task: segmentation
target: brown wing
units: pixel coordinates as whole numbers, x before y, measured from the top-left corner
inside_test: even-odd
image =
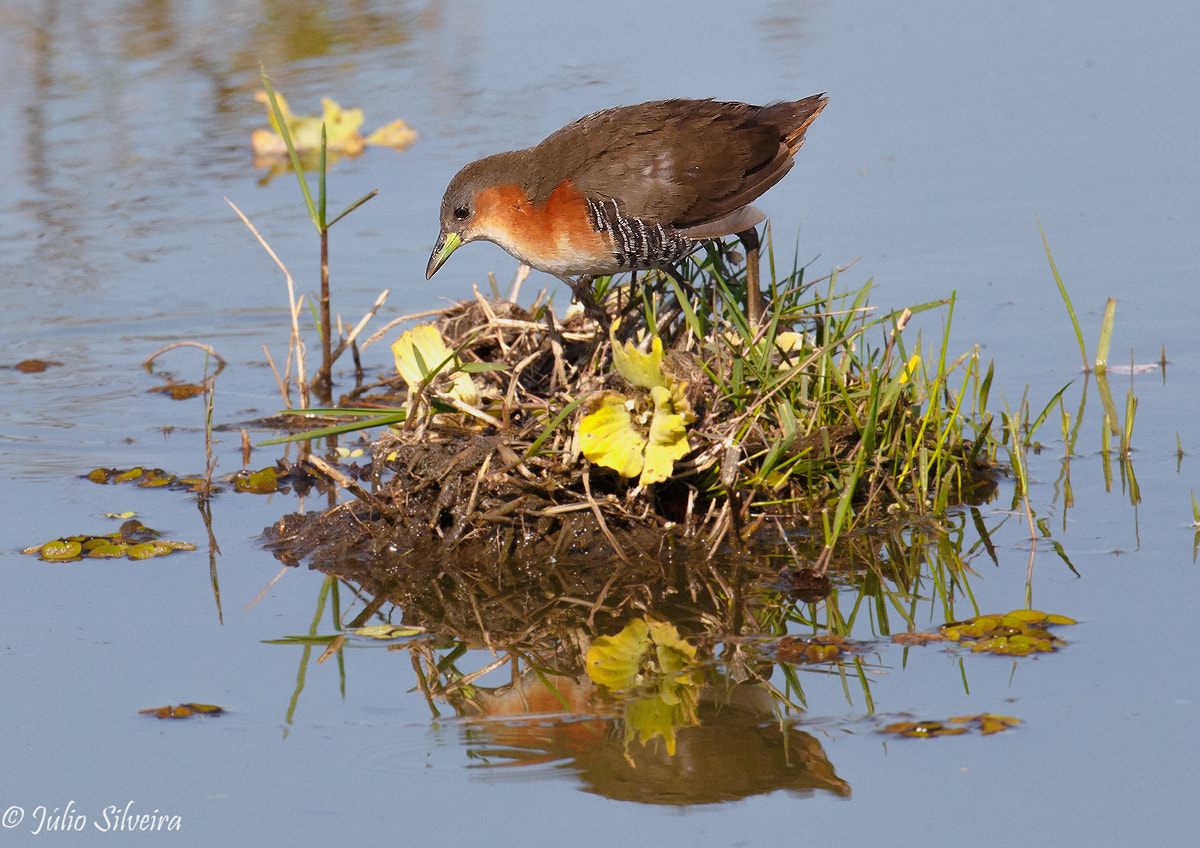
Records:
[[[657,221],[679,229],[701,225],[730,215],[757,198],[786,174],[808,126],[828,101],[819,95],[799,101],[761,107],[708,100],[669,100],[613,109],[591,115],[559,131],[538,146],[536,160],[561,164],[538,192],[548,194],[561,179],[569,176],[587,197],[620,200],[624,215]]]

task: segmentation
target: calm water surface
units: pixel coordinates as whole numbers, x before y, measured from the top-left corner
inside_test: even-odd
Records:
[[[613,845],[634,840],[713,845],[1011,843],[1180,845],[1195,837],[1200,687],[1189,647],[1199,586],[1190,493],[1198,488],[1200,365],[1196,350],[1200,150],[1200,10],[1195,4],[1017,3],[995,6],[753,2],[727,5],[522,3],[328,4],[42,2],[0,5],[0,135],[8,164],[0,206],[0,366],[35,357],[64,363],[40,376],[0,369],[0,551],[5,611],[0,640],[0,800],[5,844],[104,844],[105,810],[178,814],[183,831],[141,838],[188,845],[367,842]],[[828,91],[831,99],[787,179],[764,198],[781,264],[796,255],[819,271],[862,257],[842,278],[847,287],[875,279],[874,304],[887,309],[957,294],[950,352],[979,344],[998,369],[991,402],[1015,406],[1027,387],[1035,414],[1069,380],[1064,407],[1077,418],[1083,382],[1077,348],[1038,236],[1041,220],[1092,347],[1105,298],[1119,298],[1113,359],[1170,360],[1166,372],[1115,380],[1119,406],[1130,387],[1138,397],[1133,462],[1142,501],[1135,505],[1119,474],[1105,487],[1097,396],[1091,383],[1071,471],[1074,505],[1065,511],[1057,410],[1030,469],[1041,535],[1033,565],[1032,605],[1080,619],[1061,653],[1018,663],[939,651],[880,651],[876,710],[936,717],[991,711],[1021,716],[1021,728],[995,737],[885,742],[864,703],[831,678],[805,676],[808,708],[798,727],[815,737],[850,794],[766,792],[736,802],[688,807],[616,801],[588,788],[569,762],[502,770],[479,768],[468,727],[430,714],[405,655],[367,646],[346,650],[344,693],[334,663],[309,664],[302,696],[289,714],[302,650],[261,641],[309,630],[323,576],[304,569],[281,570],[255,538],[298,500],[224,494],[213,503],[220,609],[204,550],[155,562],[45,565],[18,550],[63,534],[109,532],[107,513],[132,510],[169,537],[201,543],[208,537],[194,503],[180,494],[95,486],[77,476],[96,466],[150,465],[190,474],[203,470],[202,405],[146,393],[160,383],[138,364],[162,345],[191,338],[211,345],[231,364],[218,383],[217,422],[240,422],[279,406],[261,345],[282,358],[287,332],[283,278],[224,202],[228,197],[250,216],[306,289],[313,288],[317,244],[290,176],[261,185],[247,146],[251,129],[266,123],[255,101],[261,62],[298,112],[315,112],[322,95],[365,108],[368,128],[402,117],[422,135],[409,151],[376,149],[332,169],[331,207],[379,187],[381,194],[333,230],[334,307],[352,323],[389,287],[385,319],[468,296],[490,270],[507,279],[516,262],[487,244],[460,251],[432,285],[422,279],[443,186],[461,164],[489,152],[528,144],[592,109],[674,95],[766,101]],[[996,535],[998,565],[980,555],[972,588],[983,611],[1024,606],[1030,535],[1004,490],[984,512]],[[137,715],[137,709],[183,701],[219,703],[231,711],[220,719],[167,723]],[[199,378],[203,359],[183,349],[162,362],[180,377]],[[223,437],[218,473],[239,468],[238,438]],[[926,344],[942,336],[944,311],[920,322]],[[363,355],[376,374],[390,367],[382,344]],[[87,818],[84,835],[34,830],[65,823]]]

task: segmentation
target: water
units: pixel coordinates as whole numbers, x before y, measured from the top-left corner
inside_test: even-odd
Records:
[[[1190,493],[1197,487],[1197,257],[1200,109],[1195,41],[1200,14],[1192,4],[1012,4],[996,7],[744,3],[740,7],[563,3],[303,6],[282,17],[268,4],[25,3],[0,8],[0,137],[9,160],[0,216],[1,365],[36,357],[65,363],[39,376],[0,369],[0,563],[5,579],[0,807],[26,810],[4,844],[33,844],[38,808],[85,816],[91,834],[109,807],[180,815],[177,845],[371,838],[399,830],[409,842],[609,845],[632,838],[759,846],[786,840],[927,844],[971,835],[985,845],[1020,835],[1071,844],[1124,845],[1136,840],[1182,845],[1194,830],[1199,689],[1187,650],[1197,589]],[[1119,407],[1130,384],[1139,398],[1133,460],[1143,502],[1104,485],[1094,383],[1071,467],[1075,506],[1063,510],[1058,412],[1040,434],[1048,449],[1031,463],[1033,506],[1076,570],[1038,541],[1032,604],[1080,619],[1064,651],[1037,659],[966,658],[967,694],[956,657],[939,650],[884,650],[874,696],[880,712],[939,717],[990,710],[1019,715],[1025,724],[1005,735],[919,742],[877,736],[860,700],[812,675],[804,724],[853,795],[769,793],[725,804],[678,808],[614,801],[588,791],[569,768],[471,769],[471,732],[458,721],[432,718],[403,655],[363,646],[345,651],[345,694],[333,661],[308,667],[304,691],[288,720],[302,649],[261,642],[309,630],[323,576],[291,568],[251,607],[281,568],[255,536],[298,501],[225,493],[213,503],[221,618],[211,584],[203,521],[185,495],[96,486],[77,477],[94,466],[154,465],[189,474],[203,469],[202,406],[165,400],[138,363],[172,340],[203,340],[231,363],[218,382],[217,421],[243,422],[280,406],[261,345],[281,360],[288,328],[283,277],[224,203],[228,197],[254,221],[306,290],[315,288],[317,244],[290,176],[260,186],[248,150],[249,131],[266,123],[254,101],[261,61],[298,112],[315,112],[321,95],[366,108],[368,129],[401,116],[422,134],[408,151],[373,149],[332,169],[331,208],[379,187],[382,194],[333,229],[334,308],[351,324],[389,287],[385,319],[466,296],[494,270],[503,281],[516,264],[491,245],[469,245],[429,285],[423,278],[442,188],[458,167],[479,155],[532,143],[573,118],[602,107],[675,95],[767,101],[828,90],[831,99],[787,179],[764,198],[781,262],[815,259],[814,272],[861,257],[844,281],[876,280],[875,304],[886,309],[958,294],[949,350],[978,345],[998,364],[992,405],[1016,404],[1027,383],[1035,413],[1067,381],[1066,408],[1076,415],[1082,383],[1079,354],[1037,233],[1040,219],[1093,348],[1105,297],[1119,298],[1113,360],[1169,358],[1168,373],[1113,380]],[[149,562],[47,565],[17,551],[68,532],[108,532],[106,513],[126,510],[202,551]],[[972,588],[985,611],[1024,604],[1029,532],[1014,514],[996,535],[999,565],[979,556]],[[167,723],[137,715],[139,709],[183,701],[221,703],[226,717]],[[181,349],[161,366],[197,380],[204,357]],[[238,435],[222,434],[219,473],[237,470]],[[363,355],[375,374],[390,369],[383,345]],[[43,841],[81,845],[99,838],[42,832]],[[920,322],[927,343],[941,335],[941,314]],[[1008,488],[985,512],[999,522],[1012,494]]]

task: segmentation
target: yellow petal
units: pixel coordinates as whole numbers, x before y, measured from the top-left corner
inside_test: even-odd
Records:
[[[431,325],[418,325],[405,332],[392,346],[397,370],[412,391],[431,373],[440,369],[448,371],[454,367],[452,351],[447,347],[437,329]],[[454,377],[449,394],[468,405],[477,405],[479,400],[478,388],[468,373],[458,373]]]
[[[649,627],[643,619],[634,619],[621,632],[613,636],[602,636],[595,639],[586,656],[586,672],[592,681],[614,691],[629,688],[636,683],[642,661],[651,646]]]
[[[320,149],[322,120],[314,116],[298,116],[288,120],[288,128],[293,146],[298,153],[316,150]]]
[[[612,346],[614,365],[617,371],[630,385],[645,388],[665,385],[665,379],[662,369],[663,350],[661,339],[655,336],[652,341],[651,350],[648,354],[640,350],[630,341],[620,344],[615,337],[616,323],[612,329]]]
[[[451,394],[466,405],[477,406],[479,402],[479,392],[478,387],[471,376],[465,372],[460,372],[454,377],[454,381],[450,391]]]
[[[341,151],[353,156],[362,151],[364,140],[358,131],[363,122],[363,112],[360,108],[344,110],[335,102],[328,98],[323,98],[323,121],[325,125],[327,149]]]
[[[327,139],[331,140],[338,134],[357,133],[363,122],[364,118],[362,109],[358,108],[346,110],[342,109],[336,102],[329,98],[322,98],[323,114],[323,119],[327,127]]]
[[[776,346],[781,350],[787,352],[800,351],[808,341],[806,334],[792,331],[779,332],[775,339]]]
[[[634,429],[631,417],[625,406],[625,398],[615,392],[604,395],[597,409],[581,420],[578,429],[581,451],[589,461],[614,470],[625,477],[633,477],[642,470],[646,443],[644,437]]]
[[[412,144],[418,137],[417,132],[411,128],[402,120],[398,120],[377,129],[366,137],[366,144],[373,145],[388,146],[398,150],[402,149]]]
[[[669,622],[652,620],[648,622],[650,636],[655,645],[660,669],[667,674],[675,674],[684,670],[694,662],[697,648],[679,636],[677,628]]]
[[[624,717],[627,728],[626,735],[627,742],[635,736],[644,746],[657,736],[664,740],[667,756],[674,756],[676,749],[676,711],[673,705],[664,702],[661,698],[652,695],[636,698],[627,704]]]
[[[270,124],[275,132],[279,133],[279,127],[275,120],[274,112],[271,107],[269,96],[265,90],[254,93],[254,100],[265,106]],[[285,122],[290,126],[294,117],[286,100],[282,93],[276,90],[275,95],[276,104],[278,105],[280,113],[283,117]]]
[[[431,324],[420,324],[407,331],[391,345],[391,353],[396,355],[396,369],[410,389],[415,389],[433,370],[450,358],[450,350],[442,340],[442,334]]]
[[[451,353],[436,328],[431,325],[418,325],[403,333],[392,346],[397,369],[410,388],[415,389],[428,375],[430,371],[438,367],[450,357]]]
[[[686,425],[695,421],[695,414],[687,397],[686,390],[689,384],[685,381],[672,381],[670,385],[670,400],[673,410],[681,416],[682,423]]]
[[[257,128],[252,131],[251,140],[252,151],[257,156],[287,156],[287,145],[280,136],[273,132],[262,128]]]
[[[660,386],[650,389],[655,408],[650,428],[650,438],[645,450],[645,460],[639,484],[647,485],[665,480],[670,476],[675,461],[687,454],[690,450],[682,415],[672,412],[670,389]]]

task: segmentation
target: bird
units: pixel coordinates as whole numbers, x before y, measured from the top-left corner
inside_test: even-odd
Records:
[[[758,278],[758,226],[767,215],[750,204],[786,176],[810,126],[829,101],[823,92],[800,100],[759,105],[706,99],[669,99],[613,108],[590,114],[553,133],[533,147],[488,156],[464,166],[449,183],[440,206],[440,232],[426,268],[429,280],[461,245],[478,240],[492,241],[523,263],[564,280],[587,306],[594,276],[658,268],[669,270],[705,242],[736,235],[747,249],[747,317],[757,324],[764,308]]]

